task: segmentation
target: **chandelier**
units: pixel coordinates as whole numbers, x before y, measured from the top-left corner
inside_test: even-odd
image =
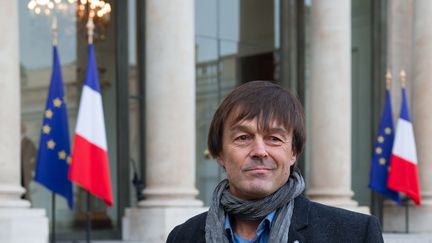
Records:
[[[30,0],[27,5],[29,10],[36,15],[43,15],[48,16],[53,15],[56,13],[61,15],[76,10],[76,14],[78,23],[78,27],[80,32],[86,33],[85,26],[89,18],[92,17],[95,25],[95,31],[94,36],[96,40],[102,40],[106,38],[106,34],[109,22],[111,10],[111,6],[108,2],[101,0]]]
[[[80,0],[78,7],[78,14],[79,18],[88,18],[89,14],[94,15],[91,17],[98,18],[109,18],[109,15],[111,11],[111,5],[108,3],[102,0]]]
[[[28,9],[37,15],[44,15],[48,16],[52,14],[55,11],[64,12],[68,10],[69,10],[69,6],[74,4],[78,1],[76,0],[64,0],[66,1],[60,0],[30,0],[27,5]]]
[[[80,32],[86,33],[86,29],[85,27],[87,22],[89,18],[92,18],[95,26],[94,33],[94,40],[102,40],[106,39],[106,35],[109,24],[110,15],[111,11],[111,5],[103,0],[80,0],[77,9],[77,14],[79,21],[82,23],[79,28],[84,30]]]

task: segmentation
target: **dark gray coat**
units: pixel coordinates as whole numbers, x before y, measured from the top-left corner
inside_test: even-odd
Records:
[[[360,242],[377,243],[383,242],[380,226],[376,217],[349,211],[324,205],[310,201],[303,196],[299,196],[295,200],[292,222],[289,231],[289,242],[318,242],[341,243],[345,242],[354,243]],[[188,242],[205,243],[205,225],[207,212],[193,217],[184,223],[174,228],[169,235],[167,243],[184,243]]]

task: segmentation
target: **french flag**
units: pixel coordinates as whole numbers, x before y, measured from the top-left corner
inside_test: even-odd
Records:
[[[99,85],[97,69],[93,45],[89,43],[88,48],[88,63],[86,75],[81,97],[74,140],[74,146],[72,152],[72,160],[69,174],[69,178],[92,194],[104,200],[108,206],[112,206],[113,202],[107,147],[102,99]]]
[[[413,200],[416,205],[420,205],[421,201],[420,189],[417,165],[418,164],[413,128],[410,117],[408,107],[405,87],[402,87],[402,100],[400,116],[398,120],[396,133],[390,161],[390,170],[387,184],[390,189],[403,193]]]

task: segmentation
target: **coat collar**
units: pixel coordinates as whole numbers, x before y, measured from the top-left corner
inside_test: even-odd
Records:
[[[294,207],[293,214],[291,222],[294,229],[299,230],[307,226],[309,222],[308,223],[309,218],[310,200],[306,199],[302,194],[295,199],[294,203]]]

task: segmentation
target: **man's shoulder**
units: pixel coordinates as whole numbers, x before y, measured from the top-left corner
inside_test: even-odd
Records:
[[[204,212],[193,217],[189,219],[185,222],[175,227],[170,233],[168,237],[167,242],[204,242],[205,236],[205,224],[207,216],[207,212]]]
[[[314,202],[303,197],[298,199],[295,205],[295,210],[298,206],[297,216],[295,211],[293,216],[295,220],[302,222],[300,226],[296,223],[297,229],[301,231],[301,226],[305,226],[304,228],[307,238],[320,239],[325,239],[329,241],[352,242],[383,242],[380,225],[376,217],[340,208],[338,208]]]
[[[178,226],[186,227],[193,226],[203,226],[203,221],[205,223],[207,216],[208,212],[207,211],[192,217],[182,224]],[[205,227],[201,227],[203,228]]]

